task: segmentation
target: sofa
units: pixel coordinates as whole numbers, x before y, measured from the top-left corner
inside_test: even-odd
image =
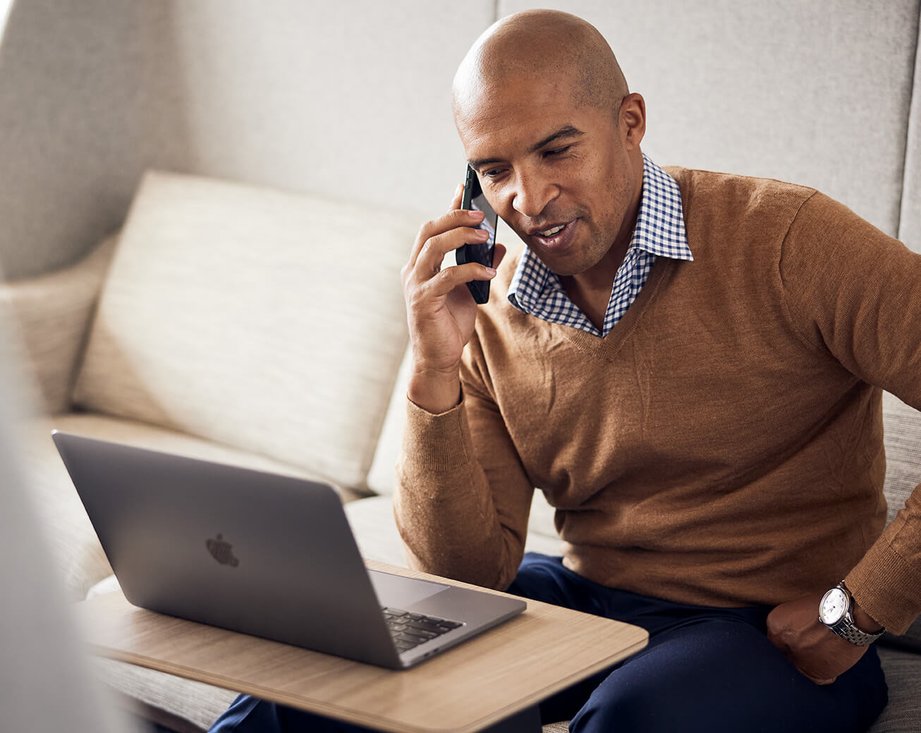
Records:
[[[0,310],[17,325],[21,366],[31,377],[36,414],[21,425],[28,476],[63,583],[75,602],[116,587],[103,553],[49,437],[51,428],[327,482],[338,487],[361,550],[369,559],[404,564],[390,501],[405,405],[407,341],[398,273],[421,222],[445,209],[464,162],[451,126],[448,90],[453,69],[472,39],[497,17],[533,5],[520,0],[444,3],[405,0],[385,6],[363,1],[336,6],[281,0],[258,5],[201,0],[155,4],[89,0],[75,10],[43,0],[18,0],[12,8],[0,51],[0,144],[8,175],[1,182]],[[588,18],[611,40],[633,89],[644,93],[650,114],[645,149],[658,162],[782,178],[818,187],[921,252],[921,68],[918,58],[920,0],[897,0],[872,8],[858,2],[669,3],[571,1],[550,4]],[[137,714],[179,732],[205,729],[236,693],[111,661],[97,660],[97,672]],[[921,626],[903,637],[886,639],[883,654],[892,700],[873,732],[921,730]],[[892,517],[921,479],[921,414],[886,394],[887,496]],[[558,552],[552,509],[535,490],[527,550]]]

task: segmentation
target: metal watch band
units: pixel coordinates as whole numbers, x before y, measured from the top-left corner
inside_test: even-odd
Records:
[[[883,631],[871,634],[863,631],[856,627],[850,619],[846,617],[834,625],[829,627],[834,633],[852,644],[859,646],[866,646],[876,641],[883,633]]]
[[[853,620],[854,599],[843,580],[836,586],[845,593],[848,601],[848,607],[844,616],[836,623],[827,626],[833,632],[850,643],[859,646],[866,646],[872,644],[884,633],[885,628],[875,633],[868,633],[858,628]]]

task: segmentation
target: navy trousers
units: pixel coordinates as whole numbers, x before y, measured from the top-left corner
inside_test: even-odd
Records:
[[[539,706],[543,723],[570,720],[570,731],[583,733],[731,733],[761,731],[768,733],[856,733],[867,730],[887,703],[887,688],[876,651],[872,647],[857,664],[830,686],[818,686],[801,675],[766,638],[767,607],[713,608],[675,603],[600,586],[566,569],[559,558],[528,553],[509,591],[521,596],[635,624],[646,629],[651,636],[647,648],[619,664],[548,699]],[[245,696],[240,696],[212,727],[213,733],[291,733],[304,731],[355,732],[368,730]]]

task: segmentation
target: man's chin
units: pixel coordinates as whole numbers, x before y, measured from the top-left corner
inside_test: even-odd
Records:
[[[586,268],[579,266],[582,264],[575,261],[573,257],[565,254],[543,252],[539,248],[528,246],[531,251],[551,272],[560,277],[569,277],[580,274]]]

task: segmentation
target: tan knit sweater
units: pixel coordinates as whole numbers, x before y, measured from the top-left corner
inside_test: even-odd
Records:
[[[921,610],[921,490],[886,530],[880,386],[921,409],[921,257],[815,190],[779,182],[671,168],[681,188],[693,263],[658,259],[645,286],[620,323],[604,339],[525,315],[503,297],[517,262],[504,262],[489,304],[481,308],[462,371],[463,403],[436,417],[411,404],[395,505],[398,524],[415,563],[429,571],[501,589],[513,579],[522,555],[532,491],[539,487],[555,509],[567,567],[600,584],[677,601],[722,606],[778,603],[829,588],[844,577],[862,608],[892,631],[903,631]]]

